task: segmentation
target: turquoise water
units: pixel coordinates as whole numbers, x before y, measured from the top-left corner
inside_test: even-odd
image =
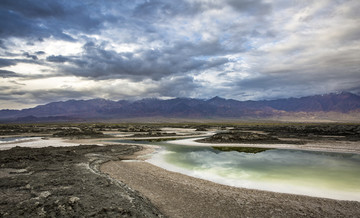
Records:
[[[194,146],[173,144],[170,142],[154,143],[162,147],[147,161],[153,164],[169,170],[227,185],[246,188],[305,195],[345,200],[353,200],[360,201],[360,154],[351,154],[293,150],[271,149],[256,154],[233,151],[223,152],[210,147],[198,147]]]

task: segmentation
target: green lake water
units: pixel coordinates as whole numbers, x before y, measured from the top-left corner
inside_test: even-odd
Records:
[[[345,200],[353,200],[360,201],[360,155],[356,154],[350,154],[323,152],[292,150],[272,149],[257,153],[248,153],[236,151],[220,151],[211,147],[202,147],[175,145],[163,143],[162,147],[147,161],[153,164],[169,170],[227,185],[246,188],[305,195]]]
[[[147,161],[150,163],[168,170],[207,180],[226,185],[245,188],[279,192],[312,196],[344,200],[351,200],[360,201],[360,154],[354,154],[293,150],[273,149],[267,150],[256,153],[249,153],[237,151],[223,151],[210,147],[201,147],[177,144],[172,141],[155,143],[141,142],[140,143],[159,145],[160,147]]]

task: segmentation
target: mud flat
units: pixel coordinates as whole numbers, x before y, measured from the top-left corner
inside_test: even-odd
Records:
[[[74,147],[56,147],[36,148],[16,147],[9,150],[0,151],[0,217],[162,217],[160,211],[148,200],[138,192],[131,189],[125,184],[109,177],[98,170],[100,164],[110,160],[122,160],[143,148],[133,145],[110,145],[106,146],[86,145],[81,145]]]

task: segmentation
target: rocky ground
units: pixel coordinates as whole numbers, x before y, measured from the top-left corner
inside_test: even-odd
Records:
[[[336,142],[360,142],[360,125],[352,125],[348,124],[344,125],[324,124],[320,125],[310,124],[305,125],[303,124],[278,124],[276,125],[242,125],[236,126],[227,131],[218,133],[210,137],[199,140],[197,142],[214,143],[238,143],[261,144],[293,144],[302,145],[310,143],[314,143],[327,141]]]
[[[210,137],[199,140],[198,141],[198,142],[211,143],[263,143],[272,144],[277,143],[277,144],[281,143],[285,143],[286,142],[278,139],[278,138],[264,134],[253,133],[249,132],[233,131],[229,131],[231,132],[219,133],[218,133]]]
[[[236,126],[231,130],[236,131],[259,131],[273,137],[282,138],[295,138],[303,140],[325,140],[344,141],[360,141],[360,124],[304,124],[300,123],[284,124],[279,123],[275,124],[271,124],[244,125],[240,125]]]
[[[102,147],[93,145],[81,145],[83,146],[71,147],[23,148],[17,147],[10,150],[0,151],[0,217],[162,217],[160,211],[138,192],[131,189],[125,184],[111,178],[98,170],[100,164],[110,160],[120,160],[142,149],[138,146],[112,145]]]

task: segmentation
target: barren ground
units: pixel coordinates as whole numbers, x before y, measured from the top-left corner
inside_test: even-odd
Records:
[[[99,146],[93,144],[103,144],[107,136],[99,134],[99,131],[114,134],[112,140],[143,133],[145,137],[150,132],[161,130],[161,125],[150,126],[116,125],[97,124],[92,125],[78,124],[70,127],[58,125],[39,126],[27,125],[0,126],[1,137],[23,136],[52,137],[60,133],[67,141],[59,139],[41,140],[37,139],[9,144],[0,144],[5,150],[0,150],[0,217],[159,217],[163,216],[176,217],[360,217],[360,202],[342,201],[238,188],[226,186],[167,171],[142,161],[138,156],[152,151],[148,146],[128,145],[122,144]],[[297,149],[360,153],[360,125],[298,125],[252,125],[234,126],[182,125],[178,124],[162,130],[167,133],[176,132],[175,137],[182,138],[191,135],[206,135],[210,131],[232,129],[236,131],[247,131],[270,135],[285,140],[298,140],[302,142],[282,146],[293,146]],[[235,146],[247,146],[262,147],[261,143],[254,144],[245,141]],[[33,148],[10,148],[18,145],[27,146]],[[151,137],[150,139],[167,138],[158,133],[159,137]],[[54,145],[71,147],[45,147]],[[195,131],[197,127],[201,127],[202,131]],[[221,146],[234,146],[225,143]],[[131,162],[121,160],[136,160]],[[88,145],[75,146],[81,144]]]

